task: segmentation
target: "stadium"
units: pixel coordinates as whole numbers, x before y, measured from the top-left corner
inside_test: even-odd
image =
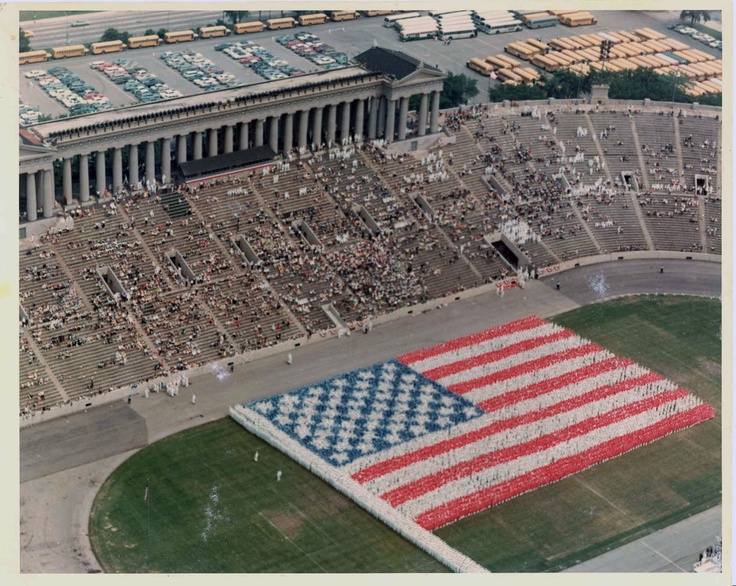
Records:
[[[21,570],[36,572],[310,572],[561,571],[703,514],[721,514],[721,313],[722,199],[730,178],[721,163],[725,128],[720,107],[609,98],[607,86],[577,100],[483,102],[447,109],[439,107],[446,72],[406,51],[372,45],[343,67],[28,125],[19,129],[19,409],[21,432]],[[59,513],[41,512],[29,503],[47,490],[70,496],[74,504]],[[716,536],[690,544],[691,565]],[[70,537],[61,550],[51,547],[54,532]],[[45,523],[44,545],[33,540]]]

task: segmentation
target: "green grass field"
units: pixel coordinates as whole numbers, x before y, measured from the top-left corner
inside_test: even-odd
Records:
[[[130,458],[105,482],[94,503],[88,532],[99,561],[106,572],[443,572],[445,568],[285,456],[227,418],[162,440]],[[609,550],[721,502],[720,301],[679,297],[641,297],[590,306],[558,317],[554,320],[622,356],[628,356],[695,393],[716,408],[716,419],[677,433],[608,462],[437,530],[437,535],[493,572],[556,571]],[[143,500],[146,482],[149,486],[148,501]],[[282,481],[276,482],[276,471],[282,470]]]
[[[47,10],[29,11],[20,10],[19,13],[19,22],[29,22],[46,19],[69,16],[70,17],[76,17],[85,14],[95,13],[100,11],[91,10],[71,11],[51,11]]]

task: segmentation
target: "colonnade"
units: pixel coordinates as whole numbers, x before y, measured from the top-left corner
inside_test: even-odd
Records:
[[[384,95],[355,99],[292,111],[272,114],[244,113],[240,121],[200,130],[183,132],[127,144],[122,136],[118,142],[111,136],[113,146],[82,154],[66,154],[56,166],[62,170],[62,201],[65,206],[88,203],[93,192],[98,198],[119,192],[126,187],[149,182],[170,182],[172,177],[172,160],[179,163],[233,152],[267,144],[275,153],[288,153],[294,150],[317,149],[343,141],[384,138],[389,142],[405,140],[408,136],[407,123],[410,96],[388,97]],[[53,167],[25,173],[26,213],[28,221],[37,220],[39,209],[44,219],[52,216],[56,193]],[[438,131],[440,89],[422,94],[417,117],[416,135],[421,136]],[[73,193],[73,182],[77,184],[77,194]],[[151,135],[157,131],[152,126]],[[90,172],[92,159],[95,164]]]

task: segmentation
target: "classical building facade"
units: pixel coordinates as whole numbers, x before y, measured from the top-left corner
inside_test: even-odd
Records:
[[[279,153],[310,149],[345,141],[382,138],[390,142],[436,133],[438,128],[440,94],[445,75],[439,70],[397,51],[374,47],[357,56],[356,65],[297,77],[155,103],[133,106],[76,118],[42,123],[20,131],[20,207],[21,223],[53,217],[56,203],[64,207],[89,204],[126,187],[153,181],[168,182],[179,163],[264,145]],[[407,127],[410,96],[419,95],[416,124],[410,132]]]

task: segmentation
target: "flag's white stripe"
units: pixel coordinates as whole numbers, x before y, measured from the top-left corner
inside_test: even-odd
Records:
[[[477,430],[500,419],[505,419],[547,406],[554,403],[551,399],[563,400],[594,389],[604,385],[620,381],[616,373],[621,374],[620,379],[637,377],[649,373],[647,369],[635,364],[623,369],[619,369],[600,375],[540,396],[535,399],[530,399],[519,403],[519,407],[513,406],[507,406],[480,418],[459,424],[452,430],[441,430],[415,439],[402,445],[393,447],[378,453],[370,454],[355,460],[345,467],[351,474],[381,462],[388,460],[406,453],[411,453],[428,445],[432,445],[453,437],[458,437]],[[665,389],[677,388],[672,382],[663,379],[659,384]]]
[[[556,363],[541,369],[524,373],[518,376],[476,388],[462,395],[466,399],[475,404],[479,404],[483,401],[502,394],[520,389],[543,380],[559,376],[564,374],[607,359],[613,356],[610,352],[604,350],[597,352],[593,352],[582,356]]]
[[[641,368],[636,365],[630,365],[626,367],[604,372],[595,376],[578,381],[550,392],[544,393],[535,397],[507,405],[489,414],[499,419],[507,419],[545,408],[557,403],[588,392],[601,387],[613,385],[642,375]],[[678,387],[669,381],[661,380],[662,388],[673,389]]]
[[[490,352],[496,351],[514,344],[536,338],[553,334],[565,330],[561,327],[550,323],[546,323],[538,327],[508,334],[473,345],[452,350],[410,364],[411,368],[423,373],[438,367]]]
[[[494,467],[489,468],[445,484],[433,491],[420,496],[397,507],[399,511],[413,518],[440,505],[508,480],[549,464],[562,458],[580,453],[604,442],[636,431],[660,421],[677,412],[685,411],[696,406],[699,402],[692,396],[687,396],[605,427],[599,428],[588,433],[539,452],[532,453]]]
[[[666,381],[655,383],[616,394],[581,406],[566,412],[518,426],[484,438],[456,449],[418,462],[367,482],[365,486],[382,494],[410,482],[479,456],[524,443],[574,425],[591,418],[611,411],[630,403],[650,397],[674,387]]]
[[[441,384],[447,386],[487,376],[506,369],[559,352],[580,346],[589,343],[576,336],[558,340],[491,362],[478,366],[447,376],[435,380]]]

